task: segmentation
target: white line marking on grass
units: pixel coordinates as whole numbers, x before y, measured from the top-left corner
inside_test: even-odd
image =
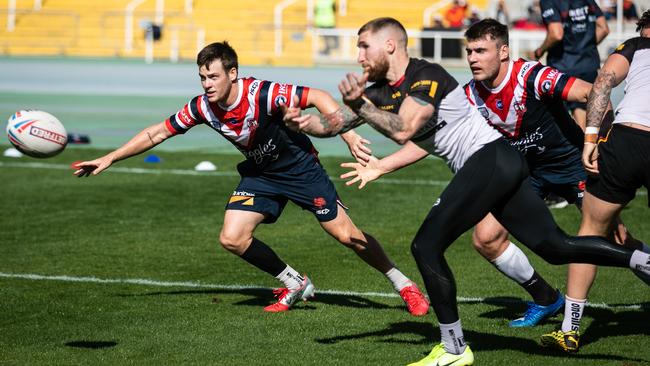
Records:
[[[193,170],[173,169],[159,169],[137,168],[111,167],[109,171],[120,173],[143,174],[166,175],[164,174],[175,175],[204,176],[215,176],[238,177],[240,176],[238,172],[232,171],[208,172],[198,172]],[[371,184],[397,184],[402,185],[407,184],[411,185],[434,186],[445,186],[450,182],[446,180],[404,179],[381,178]],[[73,170],[69,165],[61,164],[54,164],[31,162],[24,163],[0,162],[0,167],[22,168],[43,169],[68,170]],[[648,192],[644,190],[640,190],[636,193],[641,196],[646,196]],[[334,177],[330,177],[331,180],[336,181],[343,182],[347,180]]]
[[[105,279],[94,277],[81,277],[62,275],[46,275],[23,273],[8,273],[0,272],[0,278],[10,278],[40,281],[54,281],[109,284],[120,284],[137,285],[157,287],[174,287],[237,290],[254,289],[271,291],[273,289],[266,287],[253,285],[225,284],[210,284],[187,281],[161,281],[149,279]],[[370,297],[397,298],[400,296],[395,293],[373,292],[361,292],[334,290],[317,290],[316,294],[324,294],[346,296]],[[637,304],[617,304],[615,305],[603,303],[586,303],[588,307],[604,309],[622,309],[637,310],[641,309],[641,305]],[[479,297],[457,297],[458,303],[481,303],[485,302],[485,298]],[[520,301],[502,301],[506,302],[518,303]]]
[[[238,177],[240,176],[238,172],[232,171],[206,172],[198,172],[193,170],[173,169],[160,169],[138,168],[112,167],[107,172],[128,173],[135,174],[174,175],[207,176],[215,176]],[[69,165],[61,164],[53,164],[33,162],[0,162],[0,167],[20,168],[43,169],[66,170],[73,171]],[[450,181],[426,180],[416,179],[412,180],[406,179],[399,179],[383,178],[372,183],[375,184],[405,184],[431,186],[446,186]],[[329,177],[334,181],[346,181],[346,180],[335,177]]]

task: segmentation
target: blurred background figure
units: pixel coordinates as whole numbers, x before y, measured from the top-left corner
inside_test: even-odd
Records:
[[[444,17],[447,24],[449,28],[454,28],[459,29],[464,26],[466,21],[467,3],[465,0],[455,0],[453,4],[445,13]]]
[[[335,0],[316,0],[314,10],[314,25],[316,28],[327,29],[332,29],[336,27],[336,4]],[[338,37],[331,35],[324,35],[323,40],[324,46],[321,50],[321,55],[329,55],[332,50],[338,49]]]
[[[637,11],[636,6],[632,0],[624,0],[623,3],[623,16],[625,20],[630,21],[634,21],[638,20],[638,15]]]
[[[598,3],[604,15],[606,20],[611,20],[616,18],[616,0],[599,0]]]
[[[468,27],[482,19],[480,12],[480,11],[476,6],[472,6],[471,9],[470,15],[467,19],[466,24]]]
[[[498,0],[495,14],[494,19],[503,24],[508,25],[510,24],[510,17],[506,2],[505,0]]]

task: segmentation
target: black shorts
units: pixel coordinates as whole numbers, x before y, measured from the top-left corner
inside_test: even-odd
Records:
[[[311,211],[320,222],[330,221],[336,218],[339,205],[346,208],[341,202],[334,186],[323,168],[317,167],[306,171],[298,177],[293,176],[281,177],[257,176],[244,176],[230,198],[226,206],[226,210],[240,210],[258,212],[264,214],[265,218],[263,223],[272,223],[277,220],[289,200],[306,210]]]
[[[581,206],[582,200],[584,193],[587,176],[586,172],[581,162],[581,156],[576,152],[562,161],[556,163],[536,166],[531,165],[530,180],[532,186],[534,190],[541,198],[545,199],[548,195],[552,193],[567,200],[567,202]]]
[[[582,80],[593,84],[597,76],[598,72],[596,69],[595,71],[583,73],[576,73],[576,74],[569,72],[568,74],[572,76],[576,77]],[[576,109],[581,109],[586,110],[586,103],[580,102],[565,102],[568,109],[572,112]]]
[[[607,140],[598,144],[599,158],[598,156],[599,177],[589,177],[587,181],[587,191],[598,198],[611,203],[626,204],[635,197],[636,190],[642,186],[650,189],[650,132],[629,127],[619,124],[614,124]],[[650,207],[650,197],[647,205]]]

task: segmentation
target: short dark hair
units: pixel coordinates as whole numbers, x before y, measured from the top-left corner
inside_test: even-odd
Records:
[[[650,10],[646,10],[642,15],[640,19],[637,21],[636,26],[637,24],[636,32],[638,32],[642,30],[647,27],[650,27]]]
[[[383,29],[388,28],[392,28],[397,30],[400,34],[400,39],[396,40],[400,43],[403,43],[402,47],[405,49],[407,48],[408,39],[408,35],[406,30],[400,22],[394,18],[390,17],[380,17],[372,20],[366,23],[358,30],[358,36],[367,31],[369,31],[373,34]]]
[[[197,64],[199,67],[204,66],[208,68],[211,63],[216,60],[220,60],[226,72],[233,68],[238,69],[238,58],[234,49],[229,45],[227,41],[215,42],[204,47],[197,55]]]
[[[403,25],[399,21],[394,18],[390,17],[380,17],[382,18],[377,18],[370,21],[366,23],[359,29],[358,34],[359,35],[364,32],[369,31],[373,33],[378,31],[387,27],[392,27],[396,28],[402,32],[406,35],[407,33]]]
[[[509,40],[508,27],[494,19],[486,18],[471,25],[465,32],[465,37],[468,41],[472,41],[490,37],[503,45],[509,45]]]

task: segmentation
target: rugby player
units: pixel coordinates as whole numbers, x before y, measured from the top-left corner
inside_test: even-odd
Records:
[[[286,287],[275,291],[279,301],[264,308],[268,312],[285,312],[299,299],[305,300],[315,294],[312,281],[282,261],[270,247],[253,235],[260,223],[273,223],[278,219],[287,202],[291,201],[313,214],[327,233],[352,250],[365,262],[385,275],[405,302],[410,313],[419,317],[427,313],[429,305],[423,294],[389,259],[376,239],[358,229],[351,220],[339,198],[333,184],[318,160],[317,152],[307,136],[288,130],[283,122],[283,109],[296,97],[296,108],[316,107],[323,115],[337,110],[339,106],[330,95],[322,90],[249,78],[238,78],[237,52],[226,42],[210,44],[201,50],[197,57],[200,80],[205,93],[194,98],[176,113],[164,121],[144,129],[122,147],[98,159],[79,163],[74,174],[80,176],[96,175],[108,168],[114,163],[150,149],[169,138],[185,132],[196,125],[206,124],[231,142],[247,158],[237,166],[242,179],[235,189],[226,206],[224,222],[220,235],[220,243],[227,250],[281,281]],[[345,140],[354,142],[359,137],[351,135]]]
[[[547,34],[542,44],[533,53],[537,61],[547,52],[547,65],[552,67],[566,74],[590,83],[594,83],[600,64],[600,57],[596,46],[609,34],[609,29],[604,15],[595,0],[541,0],[540,5],[542,13],[542,19],[547,29]],[[585,127],[586,113],[586,101],[567,101],[567,105],[577,123],[583,128]]]
[[[353,170],[341,176],[350,179],[346,184],[351,185],[359,182],[359,188],[387,173],[416,162],[430,154],[440,156],[456,175],[434,203],[412,242],[411,249],[423,278],[440,326],[441,340],[426,357],[412,365],[472,365],[474,357],[464,338],[456,301],[456,287],[453,275],[444,257],[445,250],[462,234],[490,213],[516,238],[551,264],[582,262],[611,266],[636,268],[650,260],[650,255],[619,246],[597,237],[570,237],[557,226],[549,210],[530,185],[528,168],[524,157],[502,137],[498,131],[487,124],[476,108],[472,107],[458,83],[439,65],[409,57],[407,51],[407,33],[400,22],[392,18],[378,18],[366,23],[358,32],[359,63],[365,68],[362,76],[351,73],[338,85],[347,108],[339,109],[337,117],[300,114],[297,108],[290,109],[285,116],[293,127],[315,136],[327,136],[346,131],[365,122],[404,147],[395,153],[380,160],[372,157],[365,167],[360,163],[344,163]],[[650,274],[650,268],[643,268],[644,273]],[[367,80],[375,83],[366,88]]]
[[[622,210],[635,196],[636,190],[642,186],[650,189],[650,107],[648,103],[650,92],[647,83],[650,77],[650,11],[646,11],[636,24],[640,37],[632,38],[619,45],[606,61],[595,82],[587,102],[587,129],[585,134],[582,161],[588,172],[598,175],[588,177],[583,205],[583,215],[578,235],[590,235],[605,236],[614,224],[614,220]],[[566,293],[577,300],[566,303],[564,320],[559,330],[541,336],[542,345],[555,347],[567,352],[578,352],[580,345],[580,321],[588,293],[595,279],[597,267],[589,264],[569,264]],[[626,81],[625,95],[617,107],[612,127],[606,138],[597,141],[602,117],[606,110],[612,89],[624,80]],[[636,264],[647,269],[650,262]],[[643,252],[650,252],[650,248],[644,245]]]

